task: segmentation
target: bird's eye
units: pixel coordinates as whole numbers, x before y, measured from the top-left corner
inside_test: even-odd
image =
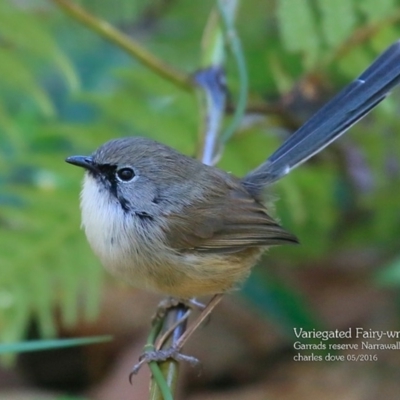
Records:
[[[117,179],[124,182],[128,182],[132,180],[135,176],[133,169],[129,168],[120,168],[116,173]]]

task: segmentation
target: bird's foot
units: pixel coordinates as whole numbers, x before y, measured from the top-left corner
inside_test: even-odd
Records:
[[[168,359],[172,359],[178,362],[183,361],[187,362],[193,366],[197,366],[200,362],[197,358],[180,353],[180,347],[173,346],[165,350],[155,350],[146,352],[140,356],[139,362],[134,366],[129,376],[129,380],[132,384],[132,377],[138,373],[143,364],[153,362],[162,362]]]

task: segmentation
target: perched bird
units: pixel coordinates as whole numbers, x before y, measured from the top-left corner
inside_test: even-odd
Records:
[[[187,299],[201,295],[221,293],[228,291],[244,280],[265,249],[274,245],[297,242],[296,237],[284,229],[271,217],[263,199],[264,189],[321,150],[345,132],[383,100],[400,79],[400,43],[396,42],[374,61],[371,66],[330,101],[297,131],[261,165],[243,178],[238,178],[217,168],[205,165],[164,145],[145,138],[133,137],[112,140],[104,144],[89,156],[74,156],[67,158],[67,162],[86,169],[81,198],[82,222],[88,240],[93,250],[107,269],[136,287],[170,295],[177,298]]]

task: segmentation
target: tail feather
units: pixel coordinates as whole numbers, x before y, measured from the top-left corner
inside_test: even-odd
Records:
[[[301,164],[323,149],[343,134],[353,125],[367,114],[387,96],[392,88],[400,83],[400,40],[391,46],[378,57],[357,79],[352,82],[323,107],[278,148],[264,163],[255,170],[249,173],[243,180],[243,184],[249,188],[261,190],[265,186],[270,184],[284,176],[297,166]]]

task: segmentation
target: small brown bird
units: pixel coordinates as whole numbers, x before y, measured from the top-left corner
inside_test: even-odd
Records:
[[[72,156],[65,161],[86,169],[81,199],[82,223],[90,245],[105,267],[134,286],[186,299],[201,295],[227,292],[243,280],[268,246],[297,242],[296,237],[287,231],[271,218],[263,201],[263,190],[332,142],[381,102],[400,80],[400,42],[395,42],[357,79],[345,88],[297,131],[264,163],[242,179],[181,154],[167,146],[145,138],[134,137],[112,140],[104,144],[90,156]]]

